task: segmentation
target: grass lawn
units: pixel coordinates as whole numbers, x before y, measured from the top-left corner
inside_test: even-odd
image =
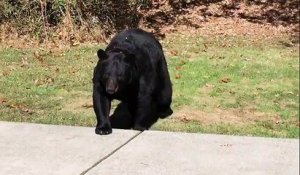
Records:
[[[172,34],[162,41],[166,54],[174,90],[173,103],[174,114],[167,119],[159,121],[152,129],[160,130],[243,135],[278,137],[299,138],[299,51],[297,45],[287,45],[282,43],[289,43],[289,39],[278,39],[254,41],[249,38],[240,36],[232,37],[228,36],[214,37],[189,36],[178,34]],[[56,48],[50,49],[37,48],[27,49],[18,49],[7,47],[0,47],[0,120],[69,125],[94,126],[96,121],[91,105],[92,83],[92,72],[97,60],[96,55],[97,48],[104,48],[104,45],[84,45],[62,50]]]

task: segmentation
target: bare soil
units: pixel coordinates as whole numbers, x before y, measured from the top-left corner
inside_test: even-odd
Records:
[[[261,122],[266,121],[270,121],[275,124],[280,124],[278,123],[282,122],[279,116],[274,116],[262,112],[258,112],[250,109],[229,109],[225,110],[216,108],[213,112],[206,112],[202,111],[186,106],[175,112],[174,113],[172,117],[177,120],[184,122],[196,121],[206,125],[215,124],[225,123],[226,124],[233,124],[236,126],[241,126],[245,124],[249,124],[254,123],[261,121]]]

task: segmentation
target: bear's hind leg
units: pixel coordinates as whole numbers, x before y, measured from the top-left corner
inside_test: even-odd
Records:
[[[145,108],[141,108],[143,109],[139,111],[143,111],[145,112],[141,114],[143,115],[136,115],[135,119],[134,120],[134,125],[133,129],[142,131],[147,130],[156,122],[157,122],[158,118],[157,109],[157,105],[154,103],[150,103],[150,105]]]

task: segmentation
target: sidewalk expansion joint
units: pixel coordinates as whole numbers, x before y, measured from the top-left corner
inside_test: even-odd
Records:
[[[79,175],[84,175],[90,171],[92,169],[108,158],[118,151],[119,150],[130,142],[142,133],[144,132],[142,131],[132,137],[123,144],[118,147],[110,153],[108,154],[104,157],[98,161],[90,167],[88,168]]]

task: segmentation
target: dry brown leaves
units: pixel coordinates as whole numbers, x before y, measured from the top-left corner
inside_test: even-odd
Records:
[[[5,98],[1,97],[0,98],[0,105],[3,105],[9,108],[20,110],[23,113],[28,114],[30,115],[34,113],[34,111],[25,106],[26,105],[11,102]]]

